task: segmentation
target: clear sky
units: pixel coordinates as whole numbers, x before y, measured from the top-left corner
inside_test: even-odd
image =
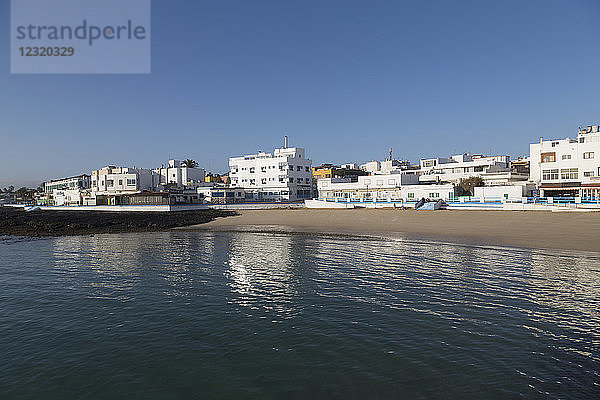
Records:
[[[539,137],[560,138],[576,135],[577,126],[600,122],[600,1],[568,1],[462,1],[240,0],[153,0],[152,5],[152,73],[148,75],[10,75],[9,0],[0,1],[0,167],[0,185],[36,185],[43,180],[83,173],[108,164],[154,168],[170,158],[193,158],[210,171],[227,172],[227,157],[271,150],[282,144],[284,133],[290,136],[290,145],[305,147],[313,163],[362,162],[386,157],[389,146],[394,148],[394,157],[414,161],[423,157],[465,152],[523,155]]]

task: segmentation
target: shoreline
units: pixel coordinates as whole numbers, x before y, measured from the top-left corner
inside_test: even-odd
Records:
[[[296,210],[245,210],[227,218],[220,218],[204,224],[174,228],[178,230],[236,231],[256,232],[386,236],[393,236],[416,240],[421,239],[473,245],[506,246],[510,247],[600,252],[600,215],[593,213],[554,213],[530,211],[466,211],[460,210],[424,211],[384,209],[356,209],[352,210],[320,209],[300,209]]]

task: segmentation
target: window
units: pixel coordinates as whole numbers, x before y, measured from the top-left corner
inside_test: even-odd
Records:
[[[388,185],[394,185],[396,184],[396,180],[392,179],[389,179],[388,181]]]
[[[307,165],[305,168],[306,173],[307,172],[309,172],[309,168]]]
[[[423,167],[431,167],[435,165],[435,160],[427,160],[423,162]]]
[[[297,166],[297,171],[302,171],[302,166]]]
[[[106,183],[107,181],[107,186],[109,187],[113,187],[114,185],[114,180],[107,180]]]
[[[266,184],[267,180],[266,182],[266,178],[262,178],[261,181],[262,184]]]
[[[583,159],[593,159],[595,154],[593,153],[595,152],[584,152],[583,155]]]
[[[559,179],[559,173],[558,169],[552,169],[548,170],[543,170],[542,173],[542,180],[555,180]]]
[[[305,180],[306,183],[309,183],[310,181],[309,177],[308,179],[307,177]]]
[[[249,171],[250,173],[254,173],[255,171],[255,167],[251,167]]]
[[[412,199],[416,196],[415,195],[414,193],[408,193],[407,196],[407,198]]]
[[[544,163],[555,162],[556,160],[556,153],[552,152],[553,153],[542,153],[541,156],[541,162]]]
[[[559,142],[552,142],[551,145],[553,147],[555,147],[559,145]]]
[[[584,177],[590,177],[594,176],[594,172],[592,171],[586,171],[583,173]]]
[[[369,179],[365,179],[364,182],[367,186],[368,185],[371,183],[371,180]]]
[[[383,181],[382,179],[378,179],[376,182],[376,183],[378,186],[382,186],[383,185]]]
[[[119,179],[118,183],[121,187],[123,184],[123,180],[121,179]]]
[[[562,160],[568,160],[572,158],[572,156],[570,155],[562,155]]]
[[[484,168],[483,166],[475,166],[474,168],[474,172],[483,172]]]
[[[291,183],[295,182],[294,181],[294,180],[291,176],[289,179],[290,184]]]
[[[561,179],[569,180],[570,179],[578,179],[578,169],[576,168],[569,168],[565,169],[561,169]]]
[[[439,193],[429,193],[429,198],[438,198],[440,197]]]

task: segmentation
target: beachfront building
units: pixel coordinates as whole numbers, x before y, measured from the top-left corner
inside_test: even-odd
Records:
[[[169,160],[167,164],[153,170],[158,177],[158,185],[175,187],[200,186],[205,183],[205,170],[202,168],[191,168],[184,165],[178,160]]]
[[[84,205],[84,200],[90,193],[90,189],[80,189],[54,189],[52,193],[52,200],[51,204],[57,206],[75,206]]]
[[[243,188],[236,188],[220,186],[214,186],[210,187],[199,187],[196,189],[200,200],[204,203],[220,204],[241,203],[245,201],[245,192]]]
[[[273,153],[260,152],[256,154],[229,158],[231,187],[244,189],[246,201],[293,201],[311,198],[313,193],[311,164],[311,160],[306,158],[304,149],[297,147],[287,147],[287,137],[286,144],[281,148],[275,149]]]
[[[149,169],[107,166],[106,167],[92,171],[92,183],[91,187],[92,195],[96,201],[96,205],[115,205],[123,203],[123,196],[142,192],[155,192],[159,183],[158,175],[153,170]]]
[[[512,170],[510,166],[510,157],[506,155],[492,156],[461,154],[459,155],[454,155],[449,158],[428,158],[420,160],[419,179],[420,183],[449,183],[458,184],[461,179],[477,176],[482,178],[486,186],[501,185],[510,185],[520,182],[525,182],[530,178],[527,173]]]
[[[86,174],[79,175],[50,181],[44,183],[44,192],[47,194],[52,194],[54,190],[77,189],[89,189],[91,186],[91,176]]]
[[[353,182],[346,178],[335,178],[319,179],[317,183],[318,191],[318,199],[323,200],[371,202],[403,201],[407,202],[416,201],[422,198],[447,200],[452,200],[458,196],[458,188],[451,184],[442,185],[438,184],[420,185],[418,175],[407,173],[393,173],[395,174],[380,175],[360,176],[357,181]]]
[[[568,138],[556,140],[544,140],[540,137],[540,143],[530,144],[530,180],[538,184],[541,197],[582,197],[588,199],[600,199],[600,128],[597,124],[586,128],[579,128],[577,139]]]

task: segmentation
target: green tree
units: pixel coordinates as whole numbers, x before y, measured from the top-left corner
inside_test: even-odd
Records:
[[[199,165],[198,164],[195,160],[191,159],[187,159],[182,162],[183,167],[184,166],[185,166],[189,168],[195,168]]]
[[[461,188],[463,196],[464,195],[474,196],[474,188],[484,186],[484,182],[482,178],[478,176],[472,176],[472,177],[460,179],[459,186]]]

